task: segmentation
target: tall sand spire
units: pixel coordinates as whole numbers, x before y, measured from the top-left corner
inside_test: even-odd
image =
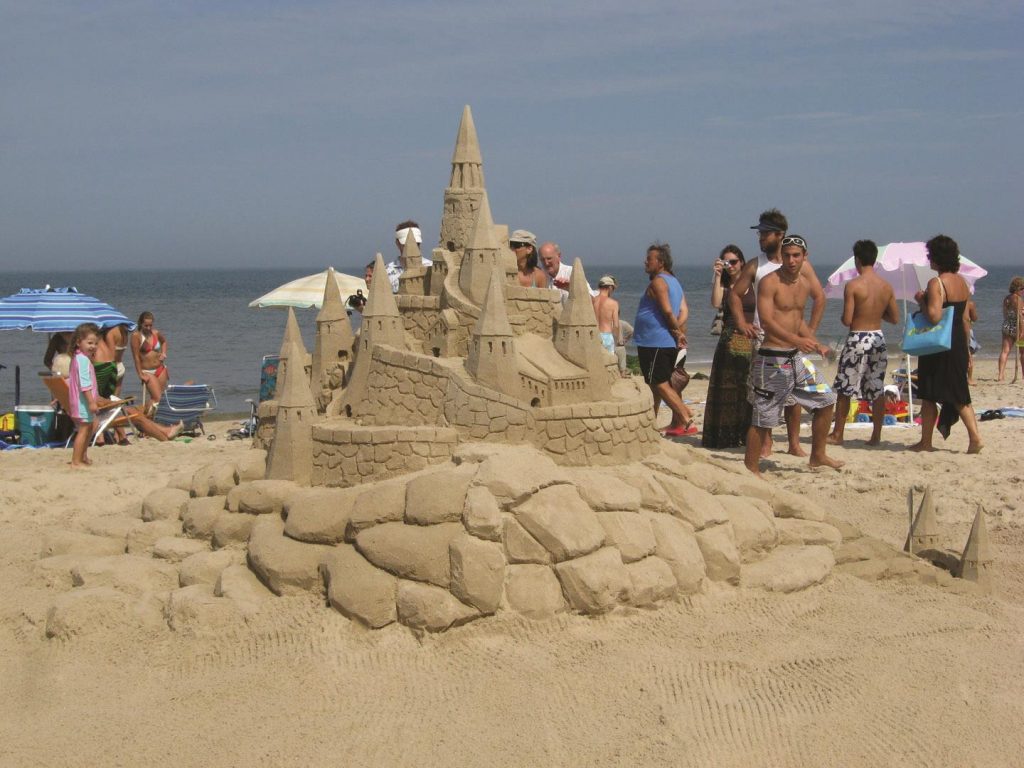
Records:
[[[515,394],[518,388],[514,335],[507,316],[504,291],[504,271],[494,265],[481,313],[474,327],[470,341],[466,364],[467,371],[479,382],[506,394]]]
[[[463,110],[452,157],[450,181],[445,191],[439,243],[441,248],[457,254],[463,252],[476,215],[485,186],[481,152],[471,111],[468,105]]]
[[[354,339],[349,318],[340,293],[333,268],[329,267],[321,309],[316,320],[316,337],[312,361],[312,371],[310,379],[310,388],[315,401],[320,398],[324,390],[329,388],[331,375],[338,364],[346,364],[351,361]]]
[[[577,258],[574,262],[567,299],[556,325],[554,344],[560,355],[576,365],[587,370],[590,376],[593,395],[600,400],[610,396],[611,385],[608,377],[607,368],[609,357],[600,340],[592,300],[587,287],[587,281],[581,260]]]
[[[473,227],[470,233],[462,259],[459,276],[459,289],[476,304],[481,306],[484,302],[494,267],[500,267],[504,272],[503,253],[495,234],[495,229],[486,191],[481,197]]]
[[[906,541],[904,550],[916,554],[923,550],[937,548],[939,534],[934,501],[931,488],[927,487],[924,492],[921,502]]]
[[[316,414],[316,408],[302,366],[291,365],[286,368],[279,398],[274,437],[268,454],[266,477],[270,479],[290,480],[300,485],[309,485],[312,466],[312,424]],[[301,352],[299,346],[292,341],[288,350],[288,358],[295,361]]]
[[[277,384],[275,390],[274,399],[279,399],[287,369],[292,345],[297,347],[299,355],[294,359],[298,360],[299,370],[304,373],[307,354],[293,307],[288,307],[285,331],[279,353],[279,359],[277,375]]]

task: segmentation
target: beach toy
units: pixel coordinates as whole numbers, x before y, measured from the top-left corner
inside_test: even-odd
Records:
[[[884,416],[883,424],[889,426],[897,424],[897,420],[895,416],[890,414]]]
[[[856,417],[856,423],[870,423],[871,419],[870,415],[866,414],[858,414]]]

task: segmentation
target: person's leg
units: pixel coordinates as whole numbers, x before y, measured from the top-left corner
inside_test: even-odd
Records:
[[[1018,376],[1018,367],[1022,375],[1024,375],[1024,347],[1017,347],[1014,343],[1014,377],[1012,383],[1016,383]]]
[[[820,408],[813,412],[812,423],[812,447],[809,462],[810,467],[830,467],[837,470],[842,467],[844,463],[827,456],[826,449],[828,432],[832,419],[834,406]]]
[[[748,429],[746,440],[744,463],[747,469],[753,474],[759,477],[761,476],[760,467],[760,461],[762,448],[762,444],[765,440],[770,438],[770,429],[752,426]]]
[[[76,419],[75,422],[77,429],[73,443],[73,450],[71,464],[72,467],[77,468],[83,467],[91,463],[87,456],[87,450],[89,442],[92,436],[92,430],[93,424]]]
[[[997,380],[1000,382],[1004,380],[1006,362],[1011,350],[1013,344],[1013,340],[1004,334],[1002,337],[1002,345],[998,361]]]
[[[129,415],[134,426],[144,434],[161,442],[170,440],[177,436],[183,430],[183,424],[180,420],[176,425],[170,426],[164,426],[157,423],[145,416],[142,412],[137,409],[131,409]]]
[[[831,433],[827,438],[827,443],[835,445],[842,445],[844,437],[844,432],[847,415],[849,411],[851,398],[848,395],[838,394],[835,409],[834,425]]]
[[[968,384],[973,387],[974,383],[973,375],[974,365],[974,353],[969,350],[968,357],[968,366],[967,370],[968,376]]]
[[[920,413],[922,432],[920,442],[909,446],[909,450],[921,452],[934,450],[932,443],[933,434],[935,429],[938,412],[938,408],[936,403],[922,399]]]
[[[785,408],[785,420],[787,433],[788,447],[788,453],[798,457],[803,457],[807,456],[800,443],[800,422],[802,410],[798,403]]]
[[[673,413],[673,417],[668,429],[688,428],[692,419],[692,414],[679,395],[667,380],[652,387],[658,396],[663,400]]]
[[[869,445],[879,445],[885,414],[885,393],[875,399],[872,405],[872,421],[873,427],[871,437],[867,443]]]
[[[969,405],[957,405],[958,413],[966,428],[969,434],[969,445],[967,453],[971,454],[975,454],[980,452],[983,445],[981,438],[975,413],[973,407]]]

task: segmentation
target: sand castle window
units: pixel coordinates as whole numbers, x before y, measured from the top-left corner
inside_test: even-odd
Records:
[[[488,341],[488,352],[493,354],[494,348],[493,342]]]
[[[535,398],[531,399],[530,403],[531,407],[539,407],[541,402],[540,399],[535,397]]]
[[[351,417],[352,415],[351,405],[346,405],[345,408],[345,412],[347,417]]]
[[[433,356],[436,358],[440,357],[440,348],[438,347],[433,347],[432,352]]]

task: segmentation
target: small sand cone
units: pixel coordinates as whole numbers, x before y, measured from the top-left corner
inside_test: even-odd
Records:
[[[925,491],[907,538],[904,550],[916,555],[923,550],[930,549],[938,549],[938,527],[935,512],[935,503],[929,486]]]
[[[991,568],[992,560],[983,507],[979,505],[960,563],[958,577],[975,582],[988,587],[991,581]]]

